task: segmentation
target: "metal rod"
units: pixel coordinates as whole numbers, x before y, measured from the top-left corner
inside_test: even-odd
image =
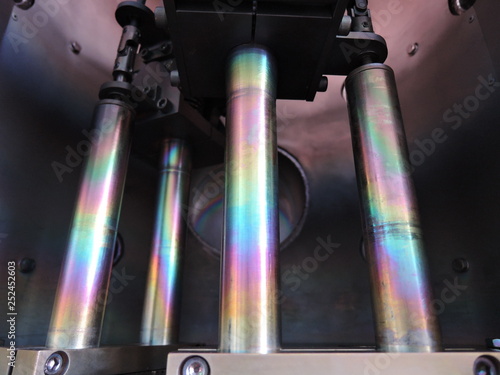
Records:
[[[431,352],[441,350],[440,335],[437,320],[431,304],[431,291],[422,240],[416,199],[410,175],[410,167],[402,119],[393,70],[384,64],[367,64],[351,72],[346,80],[346,88],[358,185],[362,208],[365,245],[370,269],[372,292],[376,325],[377,342],[378,350],[396,352]]]
[[[134,117],[134,109],[120,101],[107,99],[98,103],[94,116],[94,130],[89,136],[92,140],[92,145],[83,174],[75,213],[73,219],[66,256],[59,283],[47,339],[47,347],[72,349],[97,347],[99,343],[112,265],[113,253],[130,149],[131,127]]]
[[[185,141],[178,139],[168,139],[163,142],[160,170],[160,179],[158,197],[158,204],[148,279],[141,334],[141,342],[146,345],[161,345],[176,344],[178,340],[178,316],[180,296],[180,278],[182,254],[184,245],[186,225],[183,209],[188,202],[190,173],[191,169],[191,157],[188,145]]]
[[[222,257],[221,301],[220,322],[220,351],[225,352],[254,353],[267,353],[276,351],[279,347],[279,320],[277,303],[279,234],[278,223],[277,149],[276,136],[276,75],[274,61],[266,49],[256,46],[242,46],[235,50],[229,58],[227,81],[227,141],[226,158],[224,247]]]

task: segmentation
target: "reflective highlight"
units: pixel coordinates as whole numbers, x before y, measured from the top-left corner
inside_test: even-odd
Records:
[[[265,49],[254,46],[242,46],[233,52],[229,59],[227,81],[227,132],[225,196],[225,220],[222,265],[220,327],[220,351],[225,352],[254,353],[267,353],[276,351],[279,346],[279,321],[277,301],[277,274],[279,245],[276,124],[276,73],[271,56]]]
[[[183,210],[187,205],[189,182],[191,167],[191,158],[189,148],[185,141],[178,139],[168,139],[164,141],[160,166],[160,179],[158,195],[158,203],[147,286],[141,333],[141,342],[146,345],[161,345],[176,344],[178,340],[178,327],[180,291],[180,278],[182,254],[184,246],[186,225]]]
[[[383,64],[369,64],[355,70],[347,77],[346,86],[359,193],[361,201],[366,249],[370,269],[378,348],[384,351],[407,352],[430,352],[442,349],[437,320],[431,305],[431,291],[428,278],[416,200],[411,180],[406,142],[393,71]]]
[[[93,133],[92,147],[86,163],[70,234],[66,257],[59,283],[47,339],[47,347],[73,349],[95,347],[99,345],[102,322],[104,314],[112,264],[113,254],[130,149],[130,129],[134,116],[133,110],[122,102],[114,100],[103,100],[97,106],[94,118],[95,129]]]

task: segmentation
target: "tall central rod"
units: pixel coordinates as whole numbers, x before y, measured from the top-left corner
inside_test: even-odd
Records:
[[[220,322],[220,351],[236,353],[268,353],[277,351],[279,347],[279,320],[277,300],[278,280],[278,253],[279,249],[276,114],[276,72],[274,62],[269,52],[261,46],[250,45],[237,48],[230,56],[227,75],[227,141],[226,160],[224,245],[222,257],[221,301]]]

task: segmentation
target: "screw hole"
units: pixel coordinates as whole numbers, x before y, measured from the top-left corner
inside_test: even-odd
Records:
[[[473,370],[475,375],[499,375],[499,369],[500,365],[499,361],[494,356],[484,355],[477,358],[474,363]]]
[[[167,99],[163,98],[161,99],[157,102],[157,104],[158,108],[162,109],[166,107],[167,103]]]

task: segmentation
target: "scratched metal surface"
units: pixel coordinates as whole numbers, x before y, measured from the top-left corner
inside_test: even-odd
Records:
[[[499,85],[500,45],[496,19],[500,6],[495,0],[478,0],[478,5],[459,18],[450,15],[444,0],[423,3],[415,0],[370,1],[377,32],[386,38],[390,52],[387,63],[395,69],[405,122],[435,296],[434,304],[442,327],[444,342],[447,346],[483,345],[485,338],[500,335],[498,288],[500,284],[500,253],[498,248],[500,167],[497,141],[500,137]],[[100,84],[109,78],[120,30],[113,18],[117,2],[59,0],[57,11],[46,6],[58,0],[39,0],[30,11],[15,10],[18,20],[11,18],[9,1],[0,5],[3,38],[0,50],[0,260],[32,258],[38,263],[31,274],[18,274],[18,345],[44,345],[79,179],[81,160],[72,160],[72,172],[63,174],[61,182],[51,166],[55,160],[64,164],[68,146],[74,149],[84,137],[81,131],[88,127]],[[315,103],[278,102],[278,143],[301,162],[310,184],[310,206],[303,229],[294,242],[281,252],[282,296],[281,302],[283,346],[374,345],[374,336],[367,266],[360,254],[360,217],[346,107],[340,93],[343,77],[331,77],[328,92],[318,94]],[[114,282],[120,292],[112,295],[105,315],[103,344],[138,343],[156,195],[156,169],[136,156],[131,159],[120,226],[125,243],[126,255],[115,269]],[[217,343],[219,262],[188,232],[184,266],[181,341],[213,345]],[[456,273],[450,265],[455,258],[466,258],[470,265],[468,272]],[[79,55],[71,52],[68,44],[75,39],[83,47]],[[406,51],[413,42],[420,46],[413,57]],[[0,339],[5,339],[6,325],[0,322]],[[147,2],[152,8],[160,2]],[[0,288],[5,295],[5,283]]]

